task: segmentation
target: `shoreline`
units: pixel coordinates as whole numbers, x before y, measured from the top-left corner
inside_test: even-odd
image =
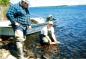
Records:
[[[85,4],[83,5],[64,5],[52,6],[30,6],[30,8],[38,8],[49,7],[60,7],[71,6],[86,6]]]

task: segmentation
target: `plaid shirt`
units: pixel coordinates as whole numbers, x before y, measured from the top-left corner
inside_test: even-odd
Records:
[[[17,4],[15,4],[11,6],[10,7],[6,15],[7,15],[7,18],[12,22],[10,23],[15,24],[15,22],[17,22],[21,24],[23,26],[29,26],[31,24],[29,12],[29,7],[28,9],[24,9],[19,3]]]

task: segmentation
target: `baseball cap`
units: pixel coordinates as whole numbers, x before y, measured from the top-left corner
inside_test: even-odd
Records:
[[[29,1],[27,0],[20,0],[26,2],[28,5]]]
[[[53,21],[48,21],[48,24],[52,24],[53,26]]]

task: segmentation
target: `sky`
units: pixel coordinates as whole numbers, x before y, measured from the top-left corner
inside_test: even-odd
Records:
[[[86,0],[29,0],[30,2],[30,7],[35,7],[48,6],[53,6],[66,5],[86,5]],[[10,0],[12,4],[13,3],[14,4],[19,2],[20,1],[22,0]]]

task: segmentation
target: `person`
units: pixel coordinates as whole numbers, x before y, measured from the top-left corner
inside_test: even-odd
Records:
[[[50,58],[48,58],[50,56],[48,54],[51,51],[51,49],[53,49],[54,50],[55,48],[52,48],[52,47],[54,47],[54,46],[56,47],[58,43],[59,44],[61,42],[57,41],[56,37],[56,38],[54,33],[53,21],[48,21],[48,23],[47,26],[45,26],[42,28],[42,30],[41,30],[41,34],[40,34],[40,43],[43,49],[44,54],[42,55],[42,58],[45,58],[45,59],[50,59]],[[51,46],[53,46],[51,47]],[[51,47],[51,48],[50,47]],[[56,48],[57,49],[57,48]],[[49,51],[50,50],[50,51]]]
[[[41,33],[40,37],[41,35],[40,39],[41,37],[42,42],[40,43],[45,44],[43,43],[55,44],[59,43],[61,42],[57,41],[54,33],[53,21],[48,21],[48,25],[42,28]]]
[[[16,43],[17,48],[19,53],[18,55],[19,55],[18,59],[24,59],[23,46],[23,44],[25,40],[26,35],[26,31],[29,29],[31,29],[31,24],[29,12],[29,1],[27,0],[22,0],[17,4],[11,5],[9,9],[8,10],[8,11],[6,15],[7,17],[10,21],[15,33]]]

